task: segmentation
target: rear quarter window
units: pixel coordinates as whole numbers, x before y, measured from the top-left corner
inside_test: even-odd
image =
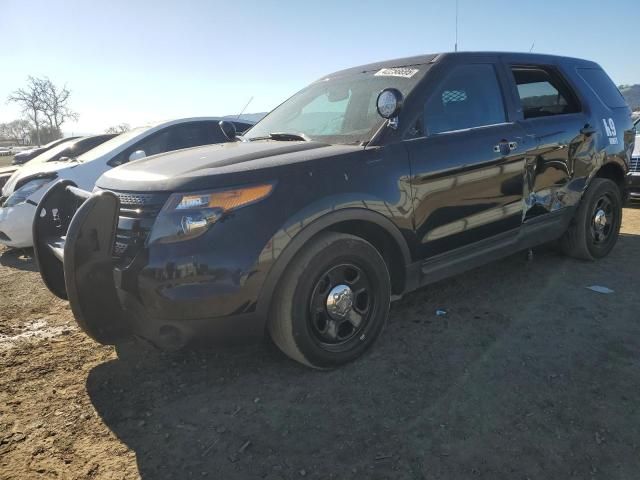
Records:
[[[610,108],[620,108],[627,107],[627,104],[619,90],[607,74],[601,69],[596,69],[578,68],[578,74],[582,77],[601,100],[606,105]]]

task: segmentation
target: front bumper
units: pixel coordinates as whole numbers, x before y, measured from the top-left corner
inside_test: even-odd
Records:
[[[640,200],[640,172],[631,172],[627,174],[627,179],[626,184],[628,193],[631,200]]]
[[[118,195],[108,191],[100,191],[93,194],[75,188],[71,182],[59,181],[47,192],[38,206],[33,228],[35,254],[42,277],[49,289],[59,297],[68,299],[78,325],[91,337],[103,344],[114,344],[132,336],[140,336],[166,348],[177,348],[196,338],[206,338],[208,342],[244,342],[264,336],[264,319],[257,315],[254,301],[259,291],[257,281],[260,275],[243,275],[242,261],[233,261],[233,252],[220,252],[224,257],[209,259],[206,269],[202,267],[205,255],[211,255],[205,247],[163,245],[154,249],[146,246],[125,262],[115,256],[114,247],[119,225],[120,201]],[[221,264],[220,258],[225,258],[226,263]],[[198,256],[198,251],[208,253]],[[210,267],[212,261],[217,267]]]
[[[26,202],[12,207],[0,207],[0,244],[17,248],[26,248],[33,246],[32,227],[36,207],[30,203]]]

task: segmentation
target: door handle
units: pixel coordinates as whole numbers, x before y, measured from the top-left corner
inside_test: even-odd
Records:
[[[587,123],[580,131],[580,133],[586,136],[590,136],[596,133],[596,129],[592,126],[588,124]]]
[[[512,151],[516,150],[518,147],[518,143],[516,142],[509,142],[506,140],[502,140],[501,142],[493,147],[493,151],[496,153],[501,153],[502,155],[506,155]]]

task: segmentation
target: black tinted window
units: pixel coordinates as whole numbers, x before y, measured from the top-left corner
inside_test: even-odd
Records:
[[[589,85],[603,102],[606,105],[611,108],[619,108],[627,106],[626,102],[618,89],[606,73],[600,69],[578,69],[578,73]]]
[[[236,129],[236,131],[240,134],[246,131],[254,125],[246,123],[240,122],[234,122]]]
[[[138,150],[143,150],[147,157],[153,155],[165,152],[168,150],[170,130],[168,128],[164,130],[153,134],[140,142],[128,150],[131,153]]]
[[[170,127],[170,141],[167,150],[171,151],[180,149],[189,148],[194,146],[201,145],[205,142],[205,133],[201,123],[186,123]]]
[[[569,88],[559,77],[555,72],[541,68],[515,67],[512,70],[523,110],[524,119],[580,112],[580,108],[575,96]]]
[[[220,143],[228,141],[220,128],[218,120],[214,122],[206,122],[204,127],[206,131],[205,136],[207,140],[205,144],[211,144]]]
[[[179,125],[173,128],[169,150],[174,150],[224,142],[226,140],[217,122],[204,121]]]
[[[448,75],[437,90],[431,94],[425,105],[425,117],[426,133],[433,134],[502,123],[506,121],[504,105],[495,69],[492,65],[484,64],[474,64],[455,67]]]

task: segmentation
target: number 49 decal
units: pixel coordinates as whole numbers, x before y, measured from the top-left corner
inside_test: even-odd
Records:
[[[602,120],[604,127],[606,135],[609,139],[609,143],[613,145],[618,143],[617,133],[614,120],[611,118],[605,119],[604,117]]]

